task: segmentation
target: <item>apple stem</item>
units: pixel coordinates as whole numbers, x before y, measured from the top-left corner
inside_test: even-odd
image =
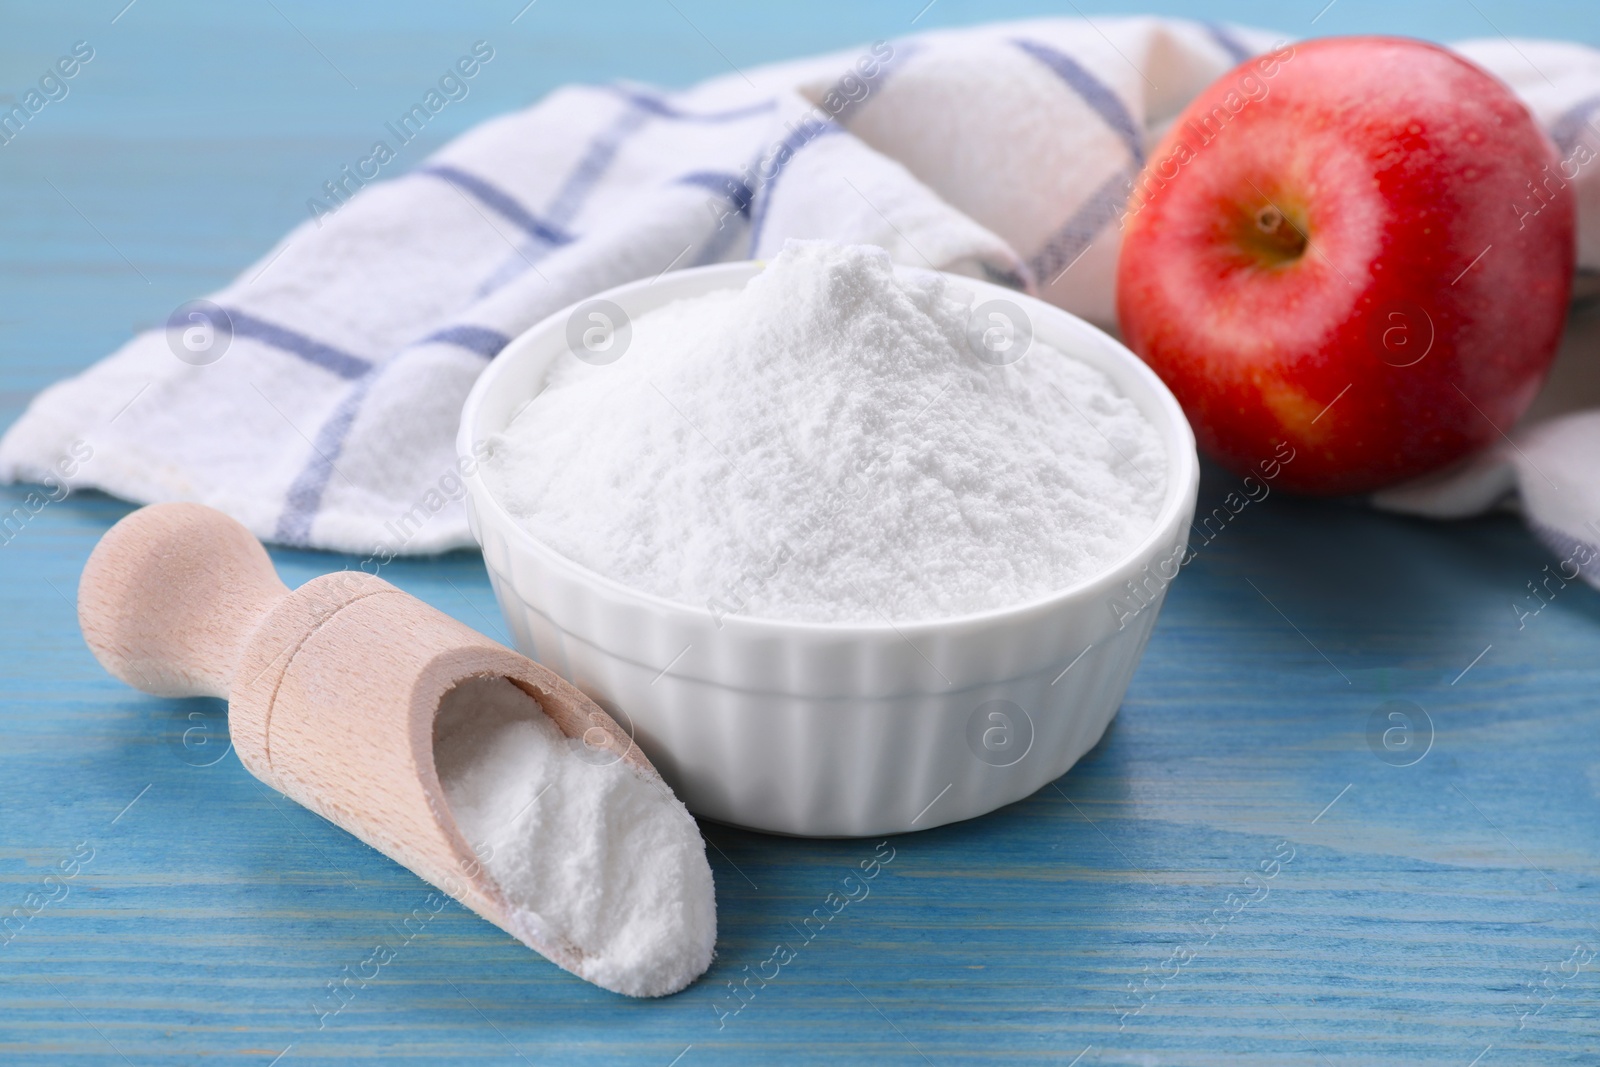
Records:
[[[1275,206],[1270,204],[1258,210],[1255,219],[1257,229],[1275,251],[1287,258],[1296,258],[1304,252],[1307,242],[1305,235],[1289,221],[1283,212]]]

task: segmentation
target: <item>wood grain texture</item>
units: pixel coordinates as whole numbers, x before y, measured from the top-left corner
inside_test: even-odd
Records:
[[[242,524],[211,508],[196,503],[176,503],[139,509],[112,527],[99,542],[80,574],[77,600],[80,627],[86,643],[108,673],[143,692],[170,697],[228,697],[256,630],[290,590],[279,580],[266,550]]]
[[[720,957],[702,983],[666,1001],[630,1002],[571,978],[455,904],[435,910],[424,882],[253,780],[227,751],[220,702],[166,700],[134,693],[102,672],[76,632],[74,584],[93,543],[128,507],[93,495],[47,504],[0,548],[0,920],[0,1062],[23,1064],[634,1064],[656,1067],[768,1062],[1184,1064],[1591,1064],[1600,1042],[1600,890],[1600,595],[1571,586],[1520,629],[1512,605],[1548,561],[1512,517],[1438,526],[1275,496],[1242,512],[1177,580],[1123,710],[1100,746],[1054,786],[990,817],[889,842],[790,841],[705,825],[720,900]],[[499,56],[465,102],[444,112],[430,142],[568,80],[627,76],[672,84],[775,57],[905,32],[922,5],[572,4],[541,0],[511,24],[522,2],[358,7],[173,3],[97,3],[3,7],[0,92],[18,92],[76,39],[92,40],[98,57],[0,159],[0,418],[9,423],[30,394],[223,281],[304,216],[304,202],[474,38],[492,39]],[[1573,4],[1340,0],[1313,31],[1598,37],[1588,10]],[[478,556],[464,553],[386,566],[383,576],[473,627],[506,639]],[[1369,720],[1388,701],[1413,701],[1433,723],[1432,749],[1412,767],[1390,766],[1368,745]],[[1187,8],[1175,1],[1136,6],[1301,30],[1317,11],[1242,1]],[[916,27],[1065,9],[1056,4],[939,2]],[[273,558],[291,586],[358,560],[275,550]],[[365,983],[319,1030],[317,1010],[347,968]],[[765,972],[780,941],[793,956],[741,1002],[726,985]],[[893,849],[861,898],[843,880]],[[1202,509],[1232,486],[1208,471]],[[27,489],[0,489],[4,511],[25,503]]]

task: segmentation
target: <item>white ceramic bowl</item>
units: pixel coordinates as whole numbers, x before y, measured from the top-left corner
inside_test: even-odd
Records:
[[[1123,698],[1185,544],[1197,494],[1198,468],[1193,435],[1174,397],[1141,361],[1107,334],[1050,304],[964,276],[951,279],[978,294],[976,302],[1004,299],[1026,310],[1037,338],[1104,371],[1157,427],[1167,454],[1167,496],[1149,533],[1117,563],[1089,581],[1014,607],[947,619],[891,625],[801,623],[726,615],[636,591],[567,559],[526,532],[500,505],[477,470],[468,479],[468,517],[518,649],[564,676],[610,709],[694,813],[762,831],[811,836],[864,836],[916,830],[977,816],[1029,795],[1064,772],[1100,738]],[[517,337],[482,374],[465,403],[457,450],[464,459],[475,444],[503,430],[568,350],[568,323],[575,304]],[[634,318],[672,301],[742,285],[763,267],[750,261],[684,271],[598,293]]]

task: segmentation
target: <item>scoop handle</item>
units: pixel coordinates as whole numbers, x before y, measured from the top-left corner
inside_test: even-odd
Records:
[[[209,507],[188,503],[161,503],[135,510],[113,526],[102,538],[84,567],[78,594],[79,623],[87,643],[105,670],[132,686],[154,695],[227,697],[248,640],[271,608],[288,593],[261,544],[241,523]]]

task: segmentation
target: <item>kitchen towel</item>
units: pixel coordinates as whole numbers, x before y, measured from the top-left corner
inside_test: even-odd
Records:
[[[1246,58],[1293,48],[1265,31],[1161,18],[1042,19],[930,33],[738,72],[672,94],[630,83],[561,88],[528,109],[483,123],[400,177],[376,180],[391,145],[383,141],[307,205],[308,219],[227,285],[78,375],[44,391],[0,441],[0,478],[97,488],[135,501],[196,500],[225,510],[267,541],[386,557],[470,545],[454,439],[461,403],[477,374],[517,332],[599,289],[693,265],[769,255],[791,237],[881,244],[897,261],[995,280],[1027,290],[1111,328],[1120,216],[1134,177],[1166,127],[1196,92]],[[1600,447],[1600,415],[1578,413],[1518,430],[1459,470],[1379,495],[1379,506],[1443,517],[1475,513],[1518,493],[1535,531],[1592,581],[1600,581],[1600,473],[1587,461]],[[1580,204],[1580,267],[1600,268],[1600,52],[1558,42],[1496,40],[1456,46],[1516,88],[1559,146]],[[1556,376],[1565,408],[1600,403],[1570,382],[1594,383],[1597,331],[1573,330]]]

